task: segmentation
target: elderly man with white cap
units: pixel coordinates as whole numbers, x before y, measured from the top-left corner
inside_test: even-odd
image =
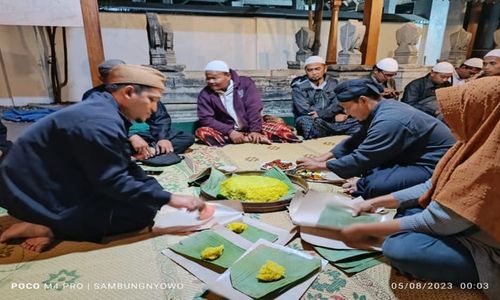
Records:
[[[435,117],[443,119],[438,107],[435,93],[436,89],[449,86],[452,84],[448,81],[452,77],[454,70],[453,65],[448,62],[441,62],[432,67],[431,72],[425,76],[412,81],[405,87],[404,94],[401,101],[406,103]]]
[[[306,139],[316,138],[334,135],[352,134],[359,130],[360,126],[358,122],[344,113],[344,109],[338,103],[334,90],[338,83],[337,80],[326,74],[327,67],[323,58],[319,56],[311,56],[305,60],[305,75],[296,78],[291,82],[292,92],[293,110],[295,118],[295,125],[299,134],[300,134]]]
[[[203,143],[213,146],[223,146],[227,144],[257,143],[270,144],[271,140],[276,142],[285,141],[291,142],[299,140],[285,124],[275,122],[271,124],[265,123],[260,115],[263,108],[261,97],[253,80],[245,76],[240,76],[223,61],[215,60],[208,63],[205,68],[205,75],[207,86],[198,94],[197,110],[199,122],[201,127],[196,130],[195,134]]]
[[[495,49],[490,51],[484,56],[483,61],[484,59],[483,68],[484,76],[500,76],[500,49]]]
[[[20,246],[33,251],[41,252],[55,239],[81,240],[98,242],[105,236],[140,230],[151,225],[158,210],[164,205],[191,210],[201,209],[205,206],[204,201],[192,196],[170,194],[153,178],[148,176],[131,158],[131,152],[128,146],[128,129],[133,121],[144,122],[155,112],[164,88],[165,76],[157,70],[141,66],[122,64],[113,68],[109,74],[107,92],[93,94],[90,99],[60,110],[38,121],[19,137],[0,167],[0,206],[8,210],[9,214],[24,222],[12,225],[1,234],[0,239],[2,243],[12,239],[26,239]]]
[[[481,71],[483,66],[483,60],[479,58],[471,58],[464,61],[459,67],[454,69],[452,80],[452,86],[460,85],[466,83],[470,79]]]
[[[388,57],[380,60],[374,65],[370,76],[376,83],[380,84],[384,87],[384,91],[382,94],[382,98],[387,98],[398,99],[400,93],[396,90],[396,86],[394,78],[397,74],[399,67],[398,62],[392,58]]]

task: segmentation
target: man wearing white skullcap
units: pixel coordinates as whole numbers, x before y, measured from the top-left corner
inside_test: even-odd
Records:
[[[452,84],[448,80],[453,76],[454,69],[453,65],[448,62],[441,62],[432,67],[431,71],[425,76],[414,80],[408,84],[405,88],[403,97],[401,101],[413,106],[414,107],[442,120],[442,116],[438,108],[435,91],[436,89],[449,86]]]
[[[327,67],[323,58],[319,56],[309,56],[305,62],[305,75],[296,78],[291,82],[292,92],[293,111],[295,119],[295,125],[298,133],[306,139],[316,138],[334,135],[351,134],[359,130],[360,126],[356,120],[347,116],[337,100],[334,90],[338,83],[337,80],[326,74]]]
[[[207,85],[198,95],[197,110],[198,117],[201,127],[196,130],[195,134],[202,142],[211,146],[223,146],[230,143],[238,144],[245,143],[259,143],[268,144],[272,142],[295,142],[300,141],[285,124],[269,124],[263,121],[261,114],[263,107],[261,97],[254,82],[251,78],[239,75],[223,61],[215,60],[208,63],[205,68],[205,77]],[[279,118],[271,118],[275,121]]]
[[[500,49],[494,49],[487,53],[484,57],[484,61],[483,66],[484,76],[500,76]]]
[[[382,94],[382,98],[389,98],[398,99],[400,93],[396,90],[396,86],[394,78],[397,74],[399,67],[398,63],[395,59],[387,57],[380,60],[374,65],[370,76],[376,83],[380,84],[384,87],[384,91]]]
[[[479,58],[471,58],[464,61],[459,67],[454,69],[452,80],[452,85],[454,86],[463,84],[469,79],[480,72],[483,64],[483,60]]]

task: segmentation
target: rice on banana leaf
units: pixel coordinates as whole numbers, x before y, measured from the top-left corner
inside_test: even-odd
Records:
[[[262,176],[234,176],[225,180],[221,184],[220,194],[229,199],[245,200],[251,202],[271,202],[279,199],[288,193],[288,186],[280,180],[274,178]]]

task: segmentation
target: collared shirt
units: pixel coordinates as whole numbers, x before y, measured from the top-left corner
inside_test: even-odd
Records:
[[[311,85],[313,88],[314,89],[319,89],[323,90],[327,83],[326,80],[323,80],[322,84],[318,85],[317,85],[311,81],[309,80],[308,80]]]
[[[134,203],[148,207],[159,208],[170,200],[170,195],[153,177],[148,177],[140,167],[130,159],[131,153],[127,133],[130,123],[119,110],[117,103],[110,93],[93,93],[87,100],[60,110],[41,119],[31,126],[19,137],[0,167],[0,206],[7,209],[11,215],[22,220],[50,227],[56,236],[63,238],[72,232],[72,237],[87,240],[98,240],[107,234],[109,224],[115,207],[127,203]]]
[[[438,161],[455,142],[454,138],[449,128],[440,121],[401,102],[386,99],[379,102],[368,120],[362,122],[363,128],[355,134],[334,147],[331,151],[337,159],[327,161],[327,168],[343,178],[348,178],[365,174],[369,171],[378,168],[385,168],[397,165],[416,165],[424,167],[432,172]]]
[[[460,77],[456,71],[455,68],[453,71],[452,80],[451,82],[453,86],[461,85],[465,83],[467,81],[464,79],[460,78]]]
[[[229,86],[225,92],[220,94],[219,97],[224,107],[227,111],[228,113],[235,122],[234,129],[237,129],[236,130],[240,128],[240,123],[237,116],[234,106],[233,89],[234,85],[233,80],[230,80]]]

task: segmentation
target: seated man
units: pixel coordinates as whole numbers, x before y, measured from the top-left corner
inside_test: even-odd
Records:
[[[397,74],[399,67],[398,63],[395,59],[387,57],[380,60],[374,65],[372,71],[369,76],[373,79],[373,81],[383,86],[385,91],[381,94],[383,98],[394,99],[398,99],[399,95],[399,91],[396,90],[396,86],[394,78]]]
[[[484,76],[500,76],[500,49],[495,49],[490,51],[484,56],[483,69]]]
[[[459,67],[454,69],[452,80],[452,85],[454,86],[463,84],[477,74],[482,70],[483,60],[479,58],[471,58],[464,61]]]
[[[406,103],[432,116],[442,119],[442,115],[438,108],[437,101],[435,95],[435,90],[439,88],[446,87],[451,85],[449,81],[454,71],[454,66],[447,62],[440,62],[433,67],[430,73],[423,77],[411,81],[405,88],[401,101]]]
[[[1,162],[9,150],[12,144],[11,142],[7,140],[7,129],[4,124],[0,121],[0,162]]]
[[[30,250],[41,251],[55,238],[72,240],[99,241],[105,236],[135,231],[151,225],[158,210],[165,204],[192,210],[204,208],[204,201],[192,196],[170,194],[153,178],[148,176],[132,161],[127,133],[132,121],[144,122],[156,109],[164,88],[165,75],[154,69],[133,65],[118,65],[109,74],[107,89],[109,92],[95,93],[87,100],[50,114],[29,127],[18,139],[0,167],[0,206],[8,210],[9,214],[23,221],[10,227],[1,234],[0,243],[11,239],[26,238],[22,246]]]
[[[366,199],[395,191],[421,183],[430,178],[438,161],[455,142],[449,128],[440,121],[404,103],[387,99],[380,99],[383,88],[375,83],[370,79],[357,79],[340,83],[335,90],[338,99],[347,112],[361,122],[363,127],[359,132],[343,141],[328,152],[320,156],[312,158],[303,158],[299,160],[299,168],[314,170],[328,169],[343,178],[350,178],[354,176],[363,176],[357,182],[351,181],[350,193],[354,196],[361,196]]]
[[[169,153],[173,152],[177,154],[184,153],[194,142],[194,135],[181,131],[177,131],[171,128],[171,118],[166,109],[165,105],[159,101],[157,110],[141,125],[134,123],[131,127],[129,133],[129,140],[134,150],[134,156],[140,160],[147,159],[156,155]],[[112,59],[103,62],[99,67],[100,78],[103,84],[90,90],[85,93],[82,100],[85,100],[97,92],[104,92],[107,81],[108,75],[114,66],[125,64],[122,60]]]
[[[195,134],[202,142],[211,146],[221,146],[231,143],[237,144],[246,143],[260,143],[269,144],[272,142],[296,142],[300,141],[285,124],[278,122],[263,122],[261,115],[263,107],[261,98],[255,84],[251,78],[244,76],[239,76],[234,70],[230,70],[226,62],[216,60],[208,63],[205,69],[205,74],[207,85],[198,95],[197,110],[199,122],[201,127],[196,130]]]
[[[342,107],[338,104],[334,90],[337,85],[337,81],[326,74],[327,67],[323,58],[316,56],[310,56],[305,62],[305,67],[306,75],[294,79],[291,84],[292,90],[293,111],[295,118],[295,125],[299,134],[305,139],[309,139],[335,135],[352,134],[359,130],[360,126],[356,120],[347,116],[344,112]]]

